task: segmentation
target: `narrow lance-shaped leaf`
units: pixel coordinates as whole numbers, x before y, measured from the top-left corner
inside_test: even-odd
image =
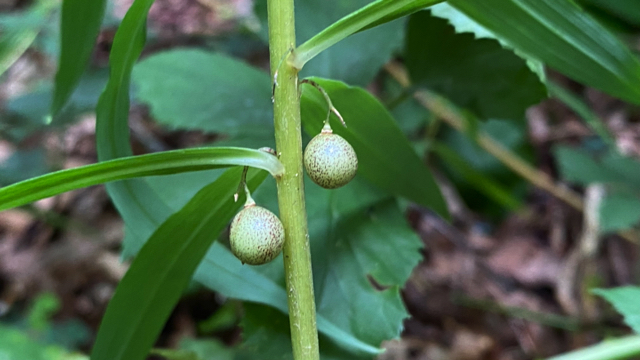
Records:
[[[34,41],[38,33],[38,29],[22,29],[22,30],[5,33],[2,35],[2,39],[0,39],[0,75],[2,74],[13,65]]]
[[[64,0],[62,4],[61,27],[61,42],[59,64],[55,79],[55,88],[51,108],[51,113],[54,117],[62,108],[72,94],[86,68],[99,33],[106,6],[107,0]]]
[[[440,2],[445,0],[377,0],[337,21],[308,40],[296,48],[290,60],[291,64],[300,69],[310,60],[326,49],[349,36],[365,29],[373,27]]]
[[[269,171],[272,175],[277,176],[283,173],[284,169],[281,163],[273,155],[257,150],[238,148],[197,148],[193,149],[178,150],[123,158],[56,172],[20,182],[0,189],[0,211],[75,189],[114,181],[138,177],[173,174],[183,172],[203,170],[238,165],[255,167]]]
[[[218,180],[202,189],[178,212],[173,215],[160,226],[141,250],[117,288],[114,296],[110,302],[101,324],[91,356],[92,360],[140,360],[145,358],[176,303],[188,285],[194,272],[210,246],[243,203],[243,199],[234,203],[233,196],[241,176],[242,168],[235,168],[226,172]],[[266,175],[264,172],[250,172],[247,178],[248,187],[253,190],[263,181]]]
[[[132,150],[129,142],[130,136],[128,124],[129,102],[129,87],[132,68],[140,54],[144,45],[146,37],[146,20],[149,9],[154,1],[150,0],[135,0],[127,12],[116,33],[110,55],[110,78],[96,108],[96,140],[99,161],[104,161],[132,155]],[[173,211],[149,186],[143,179],[132,179],[119,182],[107,184],[107,191],[126,223],[135,223],[135,226],[128,226],[127,231],[132,232],[148,233],[155,230]],[[140,238],[146,240],[148,235]]]
[[[578,81],[602,90],[612,95],[640,105],[640,62],[623,43],[576,5],[573,1],[565,0],[548,1],[532,0],[449,0],[449,4],[461,11],[497,36],[509,45],[527,56],[537,59]]]

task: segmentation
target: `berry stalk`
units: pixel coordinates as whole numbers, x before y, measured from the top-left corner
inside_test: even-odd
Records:
[[[311,261],[309,246],[303,182],[300,101],[298,94],[298,71],[286,61],[281,61],[295,47],[294,6],[293,0],[268,0],[269,43],[272,79],[278,72],[277,81],[274,88],[274,119],[277,153],[286,171],[277,181],[280,218],[285,231],[284,260],[293,353],[295,360],[319,360],[319,354]]]

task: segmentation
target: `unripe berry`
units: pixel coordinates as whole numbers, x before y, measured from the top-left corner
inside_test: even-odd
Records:
[[[324,130],[310,141],[305,150],[304,155],[304,164],[310,178],[317,184],[326,189],[334,189],[345,185],[351,181],[356,175],[358,164],[358,160],[355,152],[352,146],[343,138],[337,134],[333,134],[330,129]]]
[[[254,205],[249,205],[239,212],[232,221],[230,231],[230,245],[232,253],[244,264],[259,265],[267,263],[273,260],[281,252],[284,242],[284,229],[282,223],[274,213],[262,207]]]

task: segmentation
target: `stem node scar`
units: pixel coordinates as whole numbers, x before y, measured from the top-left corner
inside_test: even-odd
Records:
[[[273,76],[272,95],[271,99],[273,104],[274,102],[275,104],[275,91],[276,87],[278,84],[277,79],[279,70],[282,64],[287,57],[289,55],[294,51],[294,47],[292,46],[291,46],[288,51],[284,54],[280,60],[276,69]]]
[[[264,147],[257,149],[259,150],[268,153],[277,157],[279,157],[275,150],[269,147]]]

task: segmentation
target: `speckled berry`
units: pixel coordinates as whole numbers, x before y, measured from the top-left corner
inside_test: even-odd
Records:
[[[247,206],[236,215],[231,224],[230,233],[230,245],[232,253],[240,260],[244,263],[252,265],[259,265],[267,263],[273,260],[281,252],[284,242],[284,229],[282,223],[274,213],[262,207],[253,205],[254,206]]]
[[[343,138],[339,135],[328,132],[322,132],[311,140],[307,146],[304,153],[304,164],[310,178],[317,184],[326,189],[334,189],[345,185],[351,181],[356,175],[358,164],[358,160],[355,152],[351,145]]]

